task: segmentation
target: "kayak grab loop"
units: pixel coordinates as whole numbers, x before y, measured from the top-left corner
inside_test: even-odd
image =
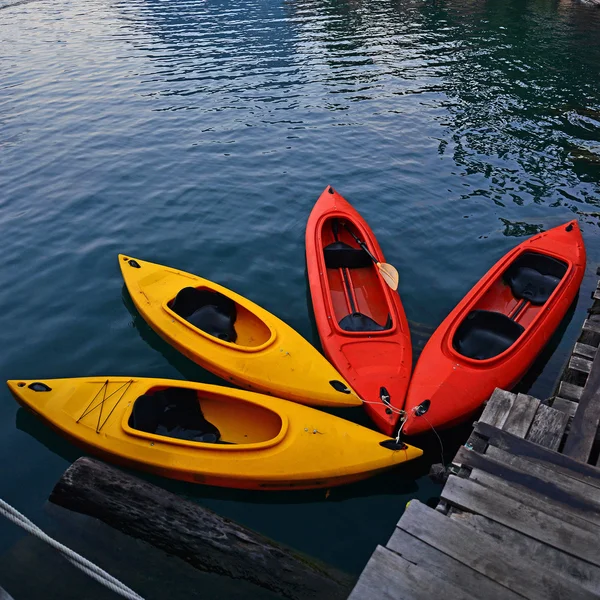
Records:
[[[107,380],[103,383],[101,388],[92,399],[82,414],[77,420],[76,423],[78,423],[86,416],[99,407],[100,408],[96,428],[96,433],[99,433],[102,428],[106,423],[125,394],[133,382],[133,379],[131,379],[107,396],[108,385],[109,381]],[[122,390],[122,393],[116,400],[114,405],[102,423],[101,421],[104,402]],[[99,402],[93,406],[92,405],[102,392],[103,397]]]
[[[392,409],[390,399],[391,401],[391,396],[386,388],[382,386],[380,389],[380,398],[383,404],[387,406],[385,411],[387,415],[392,414],[393,410]]]
[[[37,392],[46,392],[51,391],[51,389],[47,384],[40,382],[32,382],[28,387],[34,391]]]
[[[402,450],[406,448],[407,447],[405,443],[400,442],[396,439],[388,439],[390,440],[385,440],[379,443],[379,445],[385,448],[392,450]]]
[[[330,385],[337,391],[345,394],[349,394],[352,392],[351,391],[346,385],[341,382],[337,380],[332,380],[328,382],[330,383]]]
[[[396,411],[400,414],[399,419],[400,424],[396,438],[396,443],[400,445],[401,436],[403,427],[407,419],[407,416],[405,411],[403,410],[399,410],[401,411]]]
[[[413,409],[415,416],[419,417],[424,415],[429,409],[431,404],[431,400],[427,399]]]
[[[138,262],[133,259],[129,259],[128,262],[129,265],[134,268],[141,268],[141,267]]]

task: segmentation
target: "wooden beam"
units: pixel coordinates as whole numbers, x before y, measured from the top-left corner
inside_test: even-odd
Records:
[[[585,373],[589,374],[591,370],[592,365],[592,361],[588,359],[572,355],[567,366],[571,369]]]
[[[570,521],[576,526],[585,527],[583,520],[600,527],[600,498],[590,498],[590,493],[585,497],[576,496],[572,492],[572,486],[562,487],[552,478],[548,479],[534,475],[529,472],[501,462],[491,457],[470,451],[463,447],[459,451],[456,456],[455,461],[472,469],[470,479],[477,481],[490,488],[495,492],[512,498],[534,508],[552,515],[560,514],[562,518],[568,521],[571,515],[575,518]],[[589,490],[598,490],[588,486]]]
[[[472,596],[417,565],[412,564],[389,549],[378,546],[363,571],[348,600],[430,600],[439,596],[442,589],[445,600],[472,600]]]
[[[313,560],[309,560],[242,526],[221,517],[212,511],[94,459],[80,457],[63,475],[51,493],[50,500],[65,508],[95,517],[129,535],[147,542],[186,561],[198,569],[248,581],[288,598],[296,599],[317,598],[346,598],[350,587],[350,578]]]
[[[524,394],[518,394],[510,410],[502,427],[502,429],[518,437],[525,437],[531,425],[538,408],[540,404],[540,400],[531,396]]]
[[[595,333],[599,333],[600,335],[600,322],[590,317],[590,318],[586,319],[583,324],[582,329],[590,331]]]
[[[580,600],[590,600],[597,597],[583,589],[573,585],[555,572],[548,571],[527,557],[515,555],[511,550],[489,536],[484,536],[468,526],[457,522],[413,499],[408,506],[398,525],[399,528],[450,556],[492,580],[531,600],[547,600],[551,597],[555,600],[572,600],[576,597]],[[430,598],[438,598],[443,588],[439,588]],[[395,598],[403,598],[399,595]]]
[[[480,421],[496,427],[502,428],[513,404],[516,398],[516,395],[500,388],[496,388],[487,402],[484,410],[480,418]]]
[[[585,482],[600,489],[600,469],[573,459],[567,456],[532,443],[480,422],[474,425],[474,432],[487,439],[488,444],[502,449],[516,455],[519,455],[529,460],[536,461],[548,467],[559,471],[567,475]]]
[[[558,396],[566,399],[578,402],[580,399],[583,391],[583,387],[570,383],[563,381],[561,381],[559,385],[558,392]]]
[[[530,442],[543,446],[552,450],[558,451],[567,426],[569,422],[569,415],[565,413],[540,403],[526,438]]]
[[[444,582],[448,582],[462,588],[474,598],[485,598],[485,600],[522,600],[521,596],[444,553],[401,529],[397,527],[386,546],[411,563],[415,564],[429,572],[441,578]],[[437,594],[432,595],[432,599],[440,596],[441,587]]]
[[[531,461],[519,456],[516,456],[498,448],[493,447],[489,447],[484,457],[501,465],[509,466],[522,472],[555,485],[565,493],[570,494],[577,500],[582,500],[587,503],[597,505],[596,510],[600,509],[600,493],[597,487],[594,487],[577,479],[568,476],[550,466],[545,466],[535,461]],[[483,465],[479,464],[477,466],[481,467]]]
[[[577,402],[560,397],[555,397],[551,407],[568,415],[568,417],[573,417],[576,411],[577,407]],[[583,387],[579,389],[583,391]],[[579,387],[578,385],[573,387]]]
[[[442,498],[449,503],[462,509],[480,514],[531,537],[591,563],[600,566],[600,555],[598,551],[598,533],[595,527],[582,528],[570,523],[559,517],[554,517],[546,513],[527,505],[527,499],[523,498],[519,501],[498,494],[494,491],[471,480],[450,475],[442,493]]]
[[[577,342],[574,347],[573,354],[592,360],[596,356],[597,348],[588,344]]]
[[[600,352],[598,352],[592,364],[591,372],[585,385],[584,390],[572,422],[569,433],[563,451],[565,455],[577,460],[584,462],[588,461],[600,421]]]
[[[574,584],[574,590],[581,586],[598,596],[600,592],[600,568],[580,559],[574,557],[550,546],[480,515],[455,509],[450,514],[450,518],[473,529],[484,538],[490,537],[505,548],[509,548],[512,555],[517,558],[522,557],[526,560],[531,560],[545,570],[555,572]]]

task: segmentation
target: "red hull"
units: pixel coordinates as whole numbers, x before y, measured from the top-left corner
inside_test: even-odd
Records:
[[[306,253],[309,284],[318,332],[326,356],[350,384],[365,403],[365,410],[380,430],[387,435],[392,435],[398,422],[398,411],[403,408],[412,365],[412,354],[408,324],[399,296],[387,286],[372,261],[358,268],[326,268],[324,248],[338,242],[360,251],[348,228],[364,242],[375,257],[384,262],[384,257],[372,231],[357,211],[336,191],[329,186],[320,196],[309,217],[306,230]],[[358,312],[375,322],[382,330],[350,331],[339,326],[343,318]],[[381,399],[386,393],[394,410],[390,409]]]
[[[414,372],[406,400],[407,420],[403,428],[404,434],[413,435],[435,428],[453,425],[469,418],[489,397],[496,387],[512,389],[527,371],[559,325],[577,294],[584,275],[586,258],[583,240],[577,222],[572,221],[526,240],[499,260],[438,327],[424,348]],[[556,287],[550,286],[542,293],[543,286],[536,288],[533,260],[555,269],[559,264]],[[414,409],[426,400],[430,401],[428,411],[421,417],[416,414]],[[498,339],[506,341],[497,355],[490,349]],[[483,326],[472,325],[478,320],[485,319]]]

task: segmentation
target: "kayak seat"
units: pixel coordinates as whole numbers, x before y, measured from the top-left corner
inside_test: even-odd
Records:
[[[198,328],[224,341],[235,342],[238,337],[234,327],[237,315],[235,302],[221,293],[208,290],[200,290],[193,287],[186,287],[179,291],[175,299],[171,302],[170,307],[174,312]]]
[[[191,441],[210,443],[217,443],[220,438],[220,432],[215,426],[204,418],[196,392],[192,390],[180,388],[170,388],[151,394],[146,394],[139,397],[135,403],[129,421],[129,426],[134,429],[157,435]]]
[[[381,331],[391,329],[392,325],[391,315],[388,315],[387,323],[383,326],[379,324],[371,318],[359,312],[355,312],[347,315],[339,321],[339,326],[345,331],[354,332],[358,332]]]
[[[548,256],[532,252],[525,252],[507,270],[503,276],[504,282],[511,287],[513,295],[518,299],[525,299],[535,305],[541,305],[546,302],[567,271],[567,264]]]
[[[331,269],[348,268],[359,268],[370,267],[373,263],[371,259],[365,251],[361,248],[355,248],[343,242],[338,241],[328,245],[323,250],[326,267]]]
[[[453,348],[465,357],[480,360],[492,358],[507,350],[520,336],[524,332],[524,327],[509,318],[505,314],[493,311],[475,310],[470,312],[458,328],[453,340]]]

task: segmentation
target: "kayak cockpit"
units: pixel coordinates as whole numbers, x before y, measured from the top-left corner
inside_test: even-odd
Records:
[[[494,358],[511,348],[520,338],[549,301],[568,271],[568,264],[545,254],[531,251],[525,251],[518,255],[504,272],[491,283],[456,328],[452,337],[452,348],[462,356],[475,360],[486,360]]]
[[[205,287],[185,287],[180,290],[175,297],[166,302],[166,309],[183,322],[212,337],[217,341],[232,344],[250,350],[255,350],[263,347],[273,340],[274,335],[269,326],[244,306],[218,291]]]
[[[127,420],[127,425],[130,433],[145,434],[192,442],[233,445],[263,444],[272,441],[280,435],[283,425],[281,417],[275,412],[259,405],[234,398],[215,394],[204,394],[200,396],[198,391],[190,388],[168,387],[156,387],[147,391],[136,399]]]
[[[323,222],[321,232],[322,250],[331,302],[335,322],[342,331],[349,332],[378,332],[392,329],[393,323],[387,297],[374,263],[367,253],[356,242],[352,234],[360,238],[364,235],[351,223],[336,217],[330,217]]]

